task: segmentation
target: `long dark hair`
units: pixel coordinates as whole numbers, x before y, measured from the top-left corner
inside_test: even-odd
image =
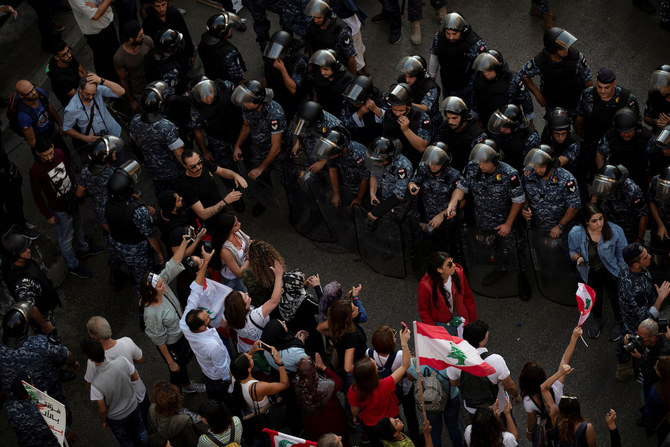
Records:
[[[585,422],[585,420],[581,413],[580,404],[576,396],[567,394],[561,397],[558,407],[560,413],[557,422],[559,441],[567,445],[572,445],[574,442],[575,424],[578,423]]]
[[[229,326],[235,329],[239,330],[244,328],[246,324],[246,318],[249,311],[246,307],[242,293],[238,291],[233,291],[225,298],[224,317]]]
[[[219,271],[223,267],[223,263],[220,254],[223,246],[230,234],[235,224],[236,217],[231,214],[222,214],[217,219],[215,225],[215,230],[212,236],[212,246],[214,250],[214,255],[211,259],[209,265],[213,269]]]
[[[449,253],[437,251],[431,254],[427,261],[427,267],[426,271],[431,279],[432,285],[432,298],[433,306],[437,307],[440,294],[446,303],[451,296],[451,292],[444,287],[444,282],[441,275],[437,270],[443,266],[445,261],[450,258],[454,259]],[[460,277],[456,274],[452,276],[452,282],[455,286],[458,292],[461,293]]]
[[[151,285],[151,281],[149,279],[152,274],[151,272],[147,272],[142,278],[139,285],[140,299],[140,303],[141,307],[148,307],[157,301],[156,297],[157,293],[156,289]]]
[[[355,332],[356,329],[353,321],[352,304],[351,300],[344,298],[336,301],[328,308],[328,325],[333,339],[336,343],[346,333],[351,332]]]
[[[238,353],[233,359],[230,364],[230,372],[235,380],[234,384],[233,393],[236,400],[243,403],[245,402],[243,395],[240,381],[249,378],[249,369],[251,365],[250,361],[246,353]]]
[[[531,397],[537,395],[539,398],[539,403],[538,407],[543,408],[543,402],[541,396],[541,384],[547,379],[546,372],[542,366],[537,362],[533,361],[529,361],[522,368],[519,378],[519,386],[521,395]],[[553,389],[550,389],[553,399]]]
[[[355,363],[353,371],[355,391],[357,395],[359,402],[363,402],[379,385],[379,378],[375,362],[370,357],[366,356]]]
[[[504,429],[501,421],[496,415],[489,405],[480,405],[476,410],[471,421],[472,428],[471,435],[471,447],[503,447],[503,433]]]
[[[581,223],[584,228],[586,232],[587,238],[590,238],[588,231],[588,222],[594,215],[599,214],[603,214],[603,221],[602,236],[605,241],[609,241],[613,235],[612,230],[608,221],[604,213],[599,209],[597,205],[592,203],[587,203],[582,209],[582,221]]]

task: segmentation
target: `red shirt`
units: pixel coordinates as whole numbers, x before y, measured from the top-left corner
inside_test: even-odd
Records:
[[[382,417],[395,417],[399,414],[399,410],[397,398],[395,394],[395,382],[392,375],[380,380],[378,387],[363,401],[359,402],[355,383],[349,390],[347,396],[350,405],[357,407],[361,410],[358,416],[364,425],[374,427]]]

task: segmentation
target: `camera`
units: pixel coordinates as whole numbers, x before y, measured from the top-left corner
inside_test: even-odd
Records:
[[[636,334],[628,337],[629,342],[623,345],[623,350],[628,353],[630,353],[636,350],[639,352],[643,352],[644,348],[643,342],[643,338],[639,335]]]
[[[185,257],[184,257],[182,261],[182,264],[188,268],[193,268],[197,267],[197,263],[189,256]]]
[[[213,252],[214,250],[214,249],[210,241],[206,241],[204,242],[203,243],[203,247],[204,249],[208,254]]]

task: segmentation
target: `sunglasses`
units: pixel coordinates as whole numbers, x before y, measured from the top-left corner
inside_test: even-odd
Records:
[[[194,164],[190,165],[189,166],[190,169],[196,169],[204,163],[202,162],[204,161],[200,160]]]

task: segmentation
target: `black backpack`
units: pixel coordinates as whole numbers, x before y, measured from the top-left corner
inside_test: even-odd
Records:
[[[24,134],[18,120],[18,114],[20,110],[32,117],[33,127],[37,124],[38,117],[33,108],[25,104],[23,100],[18,93],[14,93],[9,99],[9,104],[6,113],[8,120],[8,125],[19,137],[24,137]],[[48,111],[49,105],[49,99],[38,90],[36,90],[38,94],[38,98],[44,108]]]
[[[380,380],[390,376],[393,372],[392,367],[397,355],[397,351],[392,353],[388,356],[386,361],[382,367],[377,362],[378,370],[378,375]],[[402,398],[403,394],[400,380],[396,385],[395,394],[399,401]],[[366,353],[372,360],[376,362],[374,356],[375,352],[373,348],[368,348]]]
[[[558,441],[558,437],[557,428],[553,426],[549,413],[547,411],[541,399],[539,404],[533,400],[533,402],[539,409],[537,417],[541,420],[540,421],[536,428],[537,434],[536,447],[553,447]]]
[[[491,405],[495,403],[498,392],[498,385],[491,382],[487,376],[479,377],[465,371],[461,371],[460,383],[459,388],[466,405],[471,408],[475,408],[481,404]],[[483,360],[491,354],[487,352],[480,356]]]

